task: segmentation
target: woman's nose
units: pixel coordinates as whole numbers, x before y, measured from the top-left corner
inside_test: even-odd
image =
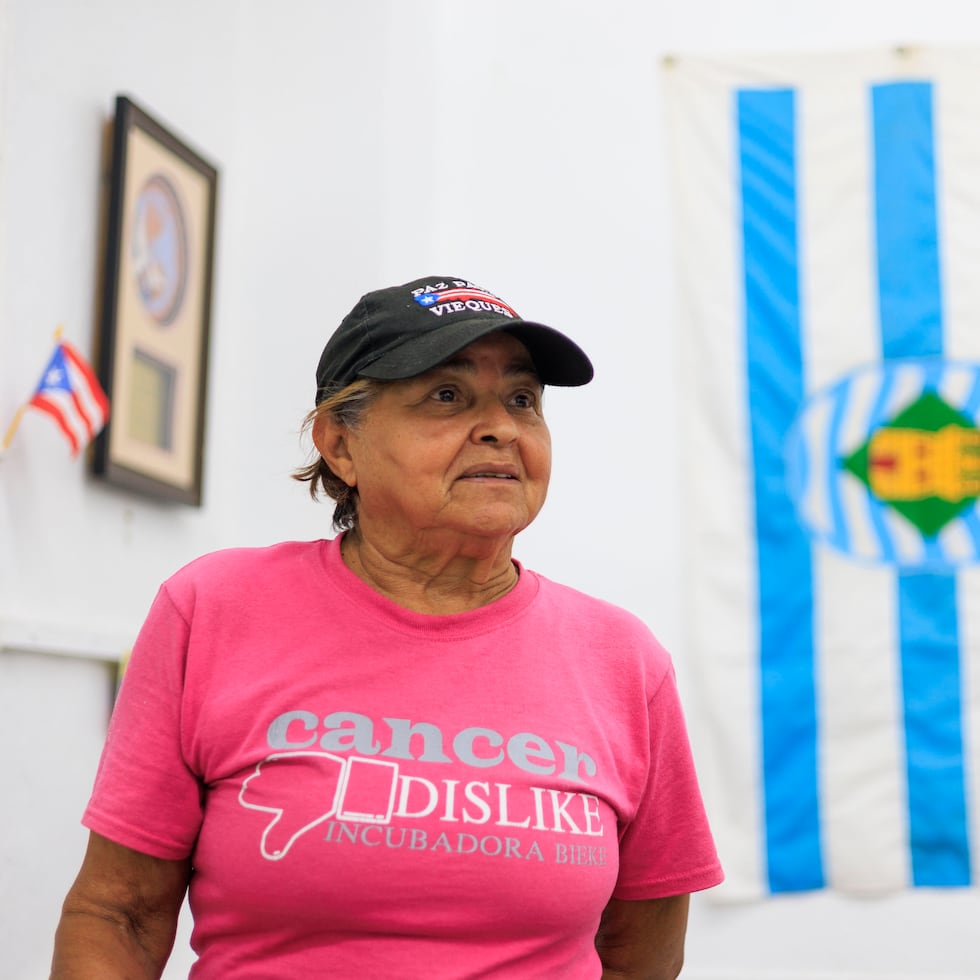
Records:
[[[474,441],[486,443],[502,443],[506,444],[516,440],[518,436],[518,427],[512,415],[498,397],[494,396],[483,400],[478,409],[478,416],[473,428],[472,437]]]

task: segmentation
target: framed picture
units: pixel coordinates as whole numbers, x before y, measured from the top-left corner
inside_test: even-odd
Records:
[[[99,376],[111,402],[110,420],[96,441],[92,458],[94,474],[114,485],[154,497],[195,506],[201,505],[217,184],[217,169],[126,96],[117,96],[113,129],[99,359]]]

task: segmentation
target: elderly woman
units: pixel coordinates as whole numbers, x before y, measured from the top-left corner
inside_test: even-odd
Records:
[[[635,616],[524,569],[511,555],[514,537],[536,517],[546,497],[551,446],[541,404],[543,385],[583,385],[593,377],[590,361],[571,340],[549,327],[523,320],[505,302],[462,279],[431,277],[363,296],[327,344],[317,369],[317,406],[309,419],[318,456],[298,477],[336,500],[334,539],[219,552],[194,561],[163,584],[140,634],[120,695],[85,822],[92,834],[82,869],[66,900],[56,941],[54,977],[157,977],[170,953],[179,908],[188,887],[194,920],[195,978],[573,978],[677,976],[682,962],[689,892],[717,884],[722,876],[701,803],[668,655]]]

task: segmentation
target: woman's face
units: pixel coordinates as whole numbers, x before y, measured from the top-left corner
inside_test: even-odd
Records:
[[[420,376],[386,385],[371,405],[362,424],[345,434],[350,473],[359,493],[359,522],[362,528],[385,528],[392,533],[414,535],[452,531],[485,537],[512,536],[532,522],[544,502],[550,477],[551,455],[550,435],[542,413],[542,390],[526,347],[509,334],[495,333],[478,340],[445,363]]]

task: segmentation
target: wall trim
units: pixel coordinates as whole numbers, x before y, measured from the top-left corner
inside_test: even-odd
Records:
[[[97,630],[90,627],[51,622],[41,622],[0,615],[0,654],[11,653],[30,653],[118,663],[131,647],[136,634],[105,630]]]

